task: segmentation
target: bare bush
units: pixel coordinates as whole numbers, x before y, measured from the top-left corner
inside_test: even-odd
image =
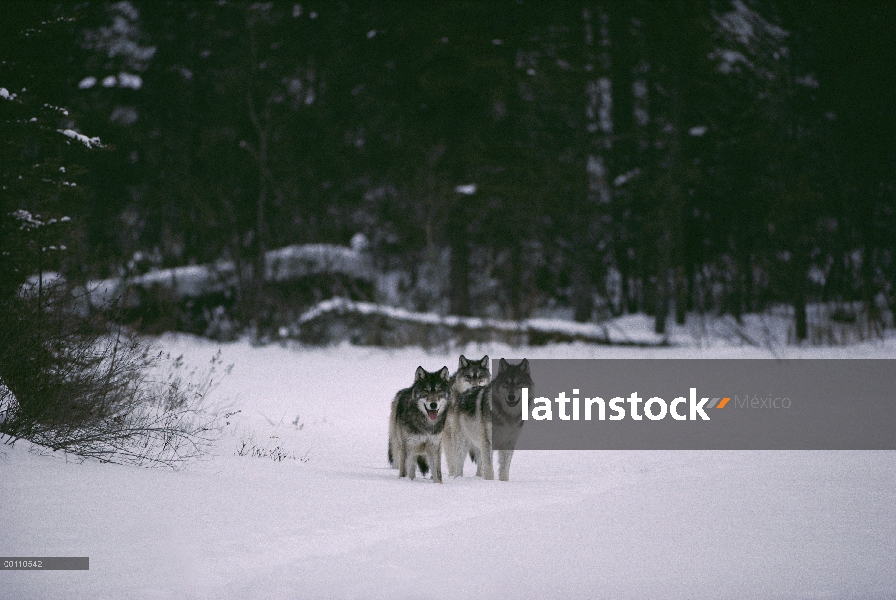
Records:
[[[283,444],[278,436],[270,436],[270,440],[275,440],[268,445],[258,444],[251,439],[242,439],[240,448],[236,451],[236,455],[241,457],[270,458],[279,463],[285,459],[309,462],[310,447],[303,456],[297,456],[292,452],[284,448]]]
[[[176,467],[201,456],[215,440],[219,425],[215,417],[203,410],[203,400],[213,386],[220,365],[220,355],[213,359],[210,371],[196,382],[196,370],[186,373],[180,360],[153,353],[140,339],[117,328],[110,330],[103,322],[72,311],[68,291],[55,289],[37,308],[27,295],[4,299],[0,308],[0,432],[8,435],[7,444],[23,439],[49,448],[105,462]]]

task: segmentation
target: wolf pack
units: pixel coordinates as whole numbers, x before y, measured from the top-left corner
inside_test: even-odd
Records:
[[[467,455],[476,465],[476,475],[488,480],[494,479],[493,450],[496,435],[501,435],[498,453],[498,476],[503,482],[508,480],[515,441],[522,427],[521,390],[532,386],[528,360],[524,359],[515,365],[500,358],[496,376],[491,379],[490,362],[488,355],[479,360],[470,360],[461,354],[457,371],[451,376],[447,366],[433,372],[417,367],[412,385],[398,392],[391,404],[388,447],[388,463],[399,470],[399,477],[414,479],[418,468],[423,476],[430,471],[433,482],[442,483],[442,455],[444,451],[449,477],[462,477]]]

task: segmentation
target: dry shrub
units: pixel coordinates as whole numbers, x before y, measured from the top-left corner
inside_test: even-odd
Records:
[[[0,433],[6,434],[8,444],[23,439],[49,448],[106,462],[177,467],[202,455],[214,441],[219,428],[216,418],[203,410],[204,399],[213,386],[221,356],[214,358],[210,371],[198,382],[194,380],[197,372],[185,373],[182,361],[154,353],[138,337],[75,310],[69,290],[60,288],[43,292],[45,296],[37,305],[32,297],[22,294],[0,301]]]

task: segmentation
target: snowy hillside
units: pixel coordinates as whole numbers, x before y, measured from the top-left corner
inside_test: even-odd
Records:
[[[896,455],[892,452],[519,452],[514,458],[510,483],[476,479],[468,462],[465,477],[436,485],[429,480],[401,481],[385,461],[388,407],[394,391],[409,384],[416,366],[456,368],[457,352],[426,353],[418,349],[389,350],[343,346],[321,349],[273,346],[255,348],[244,342],[223,345],[184,336],[157,339],[159,347],[200,366],[221,347],[224,363],[235,367],[209,400],[222,411],[238,409],[212,457],[180,472],[88,463],[30,451],[26,443],[0,447],[0,504],[3,508],[0,550],[6,556],[90,556],[90,571],[0,572],[0,598],[535,598],[896,598]],[[607,357],[712,358],[771,357],[767,350],[729,346],[649,349],[554,345],[523,350],[497,346],[462,348],[468,357],[591,358]],[[784,349],[783,355],[819,358],[896,357],[896,339],[842,349]]]

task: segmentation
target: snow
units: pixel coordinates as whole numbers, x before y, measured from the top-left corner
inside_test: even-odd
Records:
[[[751,70],[756,70],[756,66],[741,53],[733,50],[717,48],[714,52],[709,55],[709,59],[719,59],[718,71],[724,74],[728,74],[732,72],[738,72],[738,63],[743,63]]]
[[[308,275],[319,273],[340,273],[353,276],[357,278],[369,280],[373,278],[372,264],[360,251],[352,248],[326,244],[306,244],[289,246],[268,252],[266,256],[267,280],[272,281],[285,281]]]
[[[354,313],[366,316],[379,315],[403,322],[443,326],[451,328],[465,328],[470,330],[483,329],[512,333],[534,332],[563,334],[567,336],[618,343],[660,344],[664,342],[664,337],[652,333],[646,325],[639,320],[637,327],[620,327],[620,323],[628,323],[624,318],[605,323],[577,323],[560,319],[544,318],[531,318],[518,321],[510,321],[472,317],[464,317],[426,312],[414,312],[401,308],[366,302],[354,301],[338,297],[322,301],[305,312],[297,320],[296,325],[303,325],[329,313],[341,314]]]
[[[739,325],[732,316],[717,317],[690,313],[685,326],[679,326],[672,322],[667,323],[667,333],[662,335],[654,332],[655,319],[643,314],[623,315],[598,322],[574,323],[567,311],[543,311],[539,316],[517,321],[439,314],[432,312],[416,312],[397,307],[345,299],[337,297],[322,301],[305,311],[296,321],[295,326],[299,327],[328,315],[356,314],[365,317],[377,316],[392,320],[394,325],[401,323],[428,325],[461,330],[486,330],[517,335],[518,339],[531,338],[533,333],[595,343],[606,343],[622,346],[675,346],[684,349],[746,346],[765,349],[772,356],[779,356],[792,334],[793,315],[790,306],[771,307],[766,314],[744,314]],[[860,303],[850,306],[810,303],[807,307],[807,321],[812,333],[817,328],[826,331],[828,338],[846,342],[852,341],[869,326],[863,321],[858,328],[852,323],[839,324],[831,321],[830,313],[838,308],[848,308],[860,317],[865,313]]]
[[[807,74],[793,79],[796,84],[815,89],[819,87],[819,83],[812,74]]]
[[[82,143],[89,148],[95,147],[103,147],[103,146],[99,137],[91,137],[78,133],[71,129],[67,129],[63,130],[56,130],[68,137],[76,140]]]
[[[118,76],[118,83],[119,87],[139,90],[142,86],[142,78],[138,75],[125,72],[121,72]]]
[[[101,26],[96,29],[89,29],[84,32],[85,47],[97,51],[105,55],[110,59],[118,58],[131,69],[143,71],[156,52],[156,46],[142,46],[136,41],[142,37],[139,25],[139,12],[129,1],[119,1],[107,7],[112,21],[111,26]],[[114,86],[114,76],[112,84],[106,85],[107,76],[103,83],[106,87]]]
[[[619,187],[625,184],[641,173],[641,169],[637,167],[615,177],[613,181],[614,186]]]
[[[358,232],[351,237],[350,244],[350,248],[354,251],[358,253],[364,252],[370,248],[370,243],[368,238],[362,233]]]
[[[24,296],[37,294],[40,287],[47,289],[63,284],[65,281],[64,277],[59,273],[54,271],[47,271],[40,275],[35,275],[29,276],[24,284],[20,287],[20,294]]]
[[[40,220],[39,215],[36,217],[29,212],[23,209],[19,209],[9,214],[19,222],[19,228],[22,230],[32,230],[45,225],[46,223]]]
[[[136,287],[149,290],[156,286],[167,287],[175,300],[198,297],[205,294],[220,292],[236,286],[236,267],[232,261],[220,261],[213,264],[193,265],[157,270],[126,279],[116,278],[90,282],[87,287],[87,295],[92,306],[101,306],[123,295],[130,288]],[[364,280],[373,280],[373,268],[369,256],[359,249],[327,244],[291,245],[266,252],[266,277],[268,281],[290,281],[306,276],[324,273],[345,275]],[[139,305],[139,297],[130,295],[128,299],[133,307]],[[361,240],[353,238],[354,242],[360,244]]]
[[[222,345],[190,337],[169,335],[155,340],[160,349],[200,366],[221,347],[223,362],[235,367],[208,401],[225,410],[240,410],[222,436],[215,455],[180,472],[78,462],[60,455],[29,452],[26,445],[0,446],[0,506],[5,507],[0,545],[7,556],[90,556],[90,571],[7,572],[0,575],[0,596],[12,598],[505,598],[509,597],[706,598],[880,598],[896,596],[896,457],[893,452],[517,452],[508,483],[474,478],[468,463],[465,477],[436,485],[429,480],[403,481],[386,464],[387,415],[393,393],[409,384],[416,366],[456,368],[457,355],[519,358],[770,358],[767,349],[732,346],[643,349],[566,345],[514,349],[498,345],[464,347],[454,352],[428,353],[416,348],[388,350],[347,346],[312,349],[285,345],[256,348],[245,341]],[[896,339],[839,348],[781,348],[781,355],[811,358],[896,358]],[[283,461],[235,455],[243,442],[293,455]]]
[[[719,16],[715,17],[720,26],[739,43],[749,47],[760,43],[762,37],[767,36],[776,41],[780,41],[789,36],[789,32],[767,21],[757,12],[752,10],[741,0],[732,0],[731,4],[734,10]]]

